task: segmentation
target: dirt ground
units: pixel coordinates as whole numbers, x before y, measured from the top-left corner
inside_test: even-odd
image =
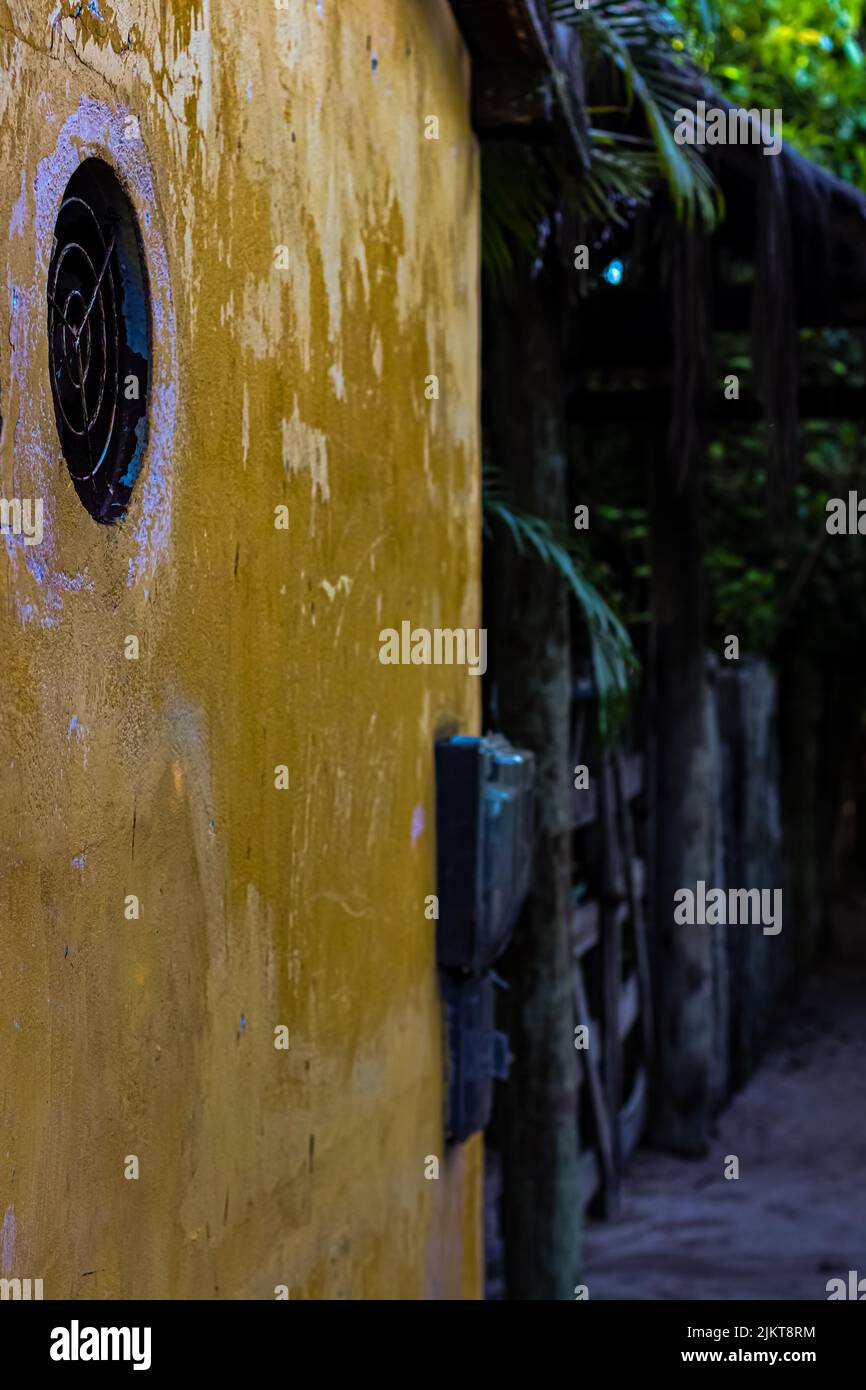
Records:
[[[703,1160],[682,1160],[647,1150],[637,1152],[627,1170],[621,1217],[611,1222],[591,1222],[586,1234],[583,1276],[591,1299],[760,1299],[824,1300],[828,1279],[856,1270],[866,1278],[866,974],[861,964],[830,967],[810,981],[756,1074],[719,1117],[710,1152]],[[728,1154],[739,1157],[739,1180],[726,1180],[723,1175]]]

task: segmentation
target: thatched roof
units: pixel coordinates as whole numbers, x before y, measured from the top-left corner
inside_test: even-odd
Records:
[[[808,160],[783,141],[779,155],[767,156],[759,144],[715,145],[705,153],[725,199],[726,215],[711,237],[676,226],[661,198],[651,215],[668,219],[654,288],[587,298],[579,308],[585,365],[597,362],[639,365],[639,359],[671,365],[673,387],[669,402],[670,442],[684,477],[697,455],[707,414],[713,328],[751,329],[757,399],[767,424],[770,494],[774,503],[789,492],[795,469],[798,428],[798,327],[823,325],[866,326],[866,195]],[[551,20],[545,0],[450,0],[473,59],[473,120],[480,137],[554,141],[571,149],[576,174],[587,158],[587,121],[577,31]],[[719,265],[725,254],[755,266],[751,285],[719,284]],[[706,75],[694,69],[687,88],[710,108],[734,109],[709,87]]]

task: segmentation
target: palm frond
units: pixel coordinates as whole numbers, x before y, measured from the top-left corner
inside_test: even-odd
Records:
[[[627,709],[639,665],[628,631],[611,607],[579,568],[582,558],[576,538],[565,526],[559,527],[514,505],[507,496],[497,470],[487,464],[483,471],[483,513],[485,534],[492,538],[494,521],[504,526],[520,554],[534,553],[543,564],[559,573],[576,599],[587,627],[599,708],[600,731],[605,738],[613,737]]]
[[[634,204],[648,204],[651,198],[653,185],[658,176],[658,159],[652,146],[646,141],[594,128],[589,131],[592,151],[591,162],[579,179],[573,182],[574,204],[577,210],[602,222],[625,225],[628,219],[627,210]]]
[[[498,291],[504,291],[515,273],[517,257],[532,260],[538,248],[540,226],[548,214],[550,200],[542,169],[534,162],[531,153],[522,145],[484,146],[482,151],[481,205],[482,268]]]
[[[575,9],[573,0],[549,0],[550,15],[556,20],[579,29],[585,64],[589,71],[601,61],[606,61],[618,71],[624,88],[624,112],[630,111],[636,101],[641,109],[658,159],[659,171],[666,180],[678,217],[691,224],[699,220],[710,229],[724,213],[720,192],[706,164],[694,147],[677,145],[673,134],[676,112],[693,104],[694,96],[690,68],[681,51],[673,46],[682,43],[677,23],[669,13],[647,4],[635,5],[629,0],[594,0],[584,9]]]

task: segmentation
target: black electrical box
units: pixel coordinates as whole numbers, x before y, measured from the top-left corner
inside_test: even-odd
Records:
[[[437,891],[438,895],[437,954],[440,967],[479,979],[505,948],[528,890],[532,864],[534,755],[530,752],[515,750],[502,736],[481,737],[456,736],[436,743]]]
[[[493,1079],[507,1077],[509,1060],[507,1036],[495,1029],[494,985],[498,982],[491,971],[479,979],[442,975],[442,985],[446,1014],[450,1061],[445,1129],[446,1137],[453,1142],[463,1142],[474,1133],[484,1129],[491,1119],[493,1100]]]

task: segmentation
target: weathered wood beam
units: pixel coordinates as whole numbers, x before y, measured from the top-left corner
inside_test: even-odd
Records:
[[[543,67],[544,57],[532,5],[525,0],[451,0],[451,6],[472,55],[488,61],[507,63],[520,62]]]
[[[474,128],[481,135],[487,137],[505,130],[511,138],[536,125],[549,126],[552,121],[554,101],[552,82],[548,74],[541,70],[527,70],[526,66],[478,65],[473,72],[472,120]]]
[[[452,7],[473,59],[473,124],[480,135],[492,139],[506,134],[534,140],[563,135],[580,167],[587,163],[588,136],[587,121],[578,90],[582,81],[577,34],[553,23],[544,0],[452,0]]]

